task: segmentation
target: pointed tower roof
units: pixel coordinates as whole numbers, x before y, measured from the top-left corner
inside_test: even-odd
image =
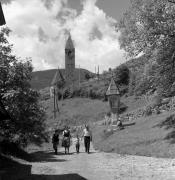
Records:
[[[52,86],[56,85],[58,82],[63,81],[64,81],[64,78],[60,70],[61,69],[58,69],[55,74],[51,83]]]
[[[109,86],[106,92],[106,95],[119,95],[120,94],[119,89],[116,84],[113,78],[111,78],[111,81]]]
[[[70,33],[66,43],[65,49],[74,49],[73,41],[72,40],[71,35]]]

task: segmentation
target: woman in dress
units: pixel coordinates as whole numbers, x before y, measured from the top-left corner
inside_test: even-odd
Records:
[[[62,145],[65,149],[65,154],[69,153],[67,154],[69,154],[70,143],[70,139],[71,137],[69,128],[66,126],[65,127],[65,128],[63,132],[63,136]]]

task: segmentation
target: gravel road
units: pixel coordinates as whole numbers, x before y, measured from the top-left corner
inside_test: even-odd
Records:
[[[36,180],[34,179],[41,180],[85,180],[137,180],[175,180],[175,159],[165,159],[148,157],[136,156],[124,155],[120,155],[113,153],[96,152],[91,145],[91,154],[85,154],[83,145],[81,145],[80,153],[78,154],[75,153],[75,147],[72,145],[70,150],[71,154],[67,155],[63,154],[64,151],[61,147],[59,150],[59,154],[55,155],[50,151],[44,152],[43,158],[42,162],[31,163],[32,167],[31,169],[32,179],[31,177],[28,179]],[[45,155],[49,155],[53,158],[48,161],[44,159]],[[38,156],[42,157],[38,152]]]

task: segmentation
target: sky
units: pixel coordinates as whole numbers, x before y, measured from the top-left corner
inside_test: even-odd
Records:
[[[114,68],[122,63],[126,61],[123,50],[120,49],[118,38],[120,34],[115,30],[115,26],[129,5],[129,0],[1,0],[4,13],[7,25],[12,31],[9,38],[9,42],[13,44],[13,51],[17,56],[22,58],[31,57],[33,66],[35,71],[42,70],[60,68],[64,68],[65,63],[64,52],[65,45],[68,35],[68,31],[70,32],[72,37],[75,48],[75,59],[76,67],[80,66],[80,67],[94,72],[96,67],[99,65],[101,72],[110,68]]]

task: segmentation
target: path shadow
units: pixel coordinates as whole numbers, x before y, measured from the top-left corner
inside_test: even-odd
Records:
[[[123,123],[123,127],[132,126],[136,124],[137,123],[134,122],[130,123]]]
[[[20,159],[23,159],[30,162],[32,158],[32,156],[21,148],[16,144],[8,141],[6,140],[2,140],[4,141],[0,141],[0,153],[7,155],[10,155],[16,157]]]
[[[0,180],[87,180],[87,179],[83,177],[78,174],[69,174],[51,175],[42,175],[44,174],[39,175],[31,174],[31,171],[32,165],[24,164],[20,164],[20,163],[6,157],[0,155]],[[3,163],[3,167],[2,165]]]
[[[89,153],[85,152],[81,151],[83,152],[79,152],[79,154],[87,154]],[[98,152],[91,152],[90,150],[89,154],[94,154]],[[76,152],[76,154],[77,154],[77,153]]]
[[[174,114],[170,116],[165,119],[165,120],[158,124],[152,127],[155,128],[155,127],[164,128],[166,130],[171,130],[165,137],[164,139],[169,141],[169,143],[174,144],[175,144],[175,114]]]
[[[32,165],[25,164],[21,164],[18,162],[14,160],[10,159],[10,158],[3,155],[0,155],[0,180],[16,180],[22,178],[20,177],[24,177],[28,176],[27,177],[31,175],[31,169]]]
[[[30,154],[31,157],[30,162],[63,162],[67,160],[63,159],[60,159],[59,156],[61,155],[65,155],[64,153],[60,152],[59,151],[57,155],[54,154],[54,152],[44,151],[36,151],[38,152],[34,152]]]
[[[26,179],[19,179],[22,180],[87,180],[87,179],[83,177],[78,174],[63,174],[61,175],[32,175]]]
[[[89,154],[94,154],[98,152],[96,152],[89,152]]]
[[[74,152],[69,152],[69,154],[65,154],[64,152],[59,152],[58,154],[67,156],[68,155],[72,155],[76,153]]]
[[[0,153],[7,155],[10,155],[18,158],[21,159],[25,160],[29,162],[61,162],[66,161],[66,160],[58,158],[57,156],[55,156],[54,152],[44,151],[38,151],[31,153],[29,153],[25,151],[17,145],[17,144],[6,141],[1,141],[0,144]],[[58,153],[58,156],[61,155],[65,155],[62,153]]]

